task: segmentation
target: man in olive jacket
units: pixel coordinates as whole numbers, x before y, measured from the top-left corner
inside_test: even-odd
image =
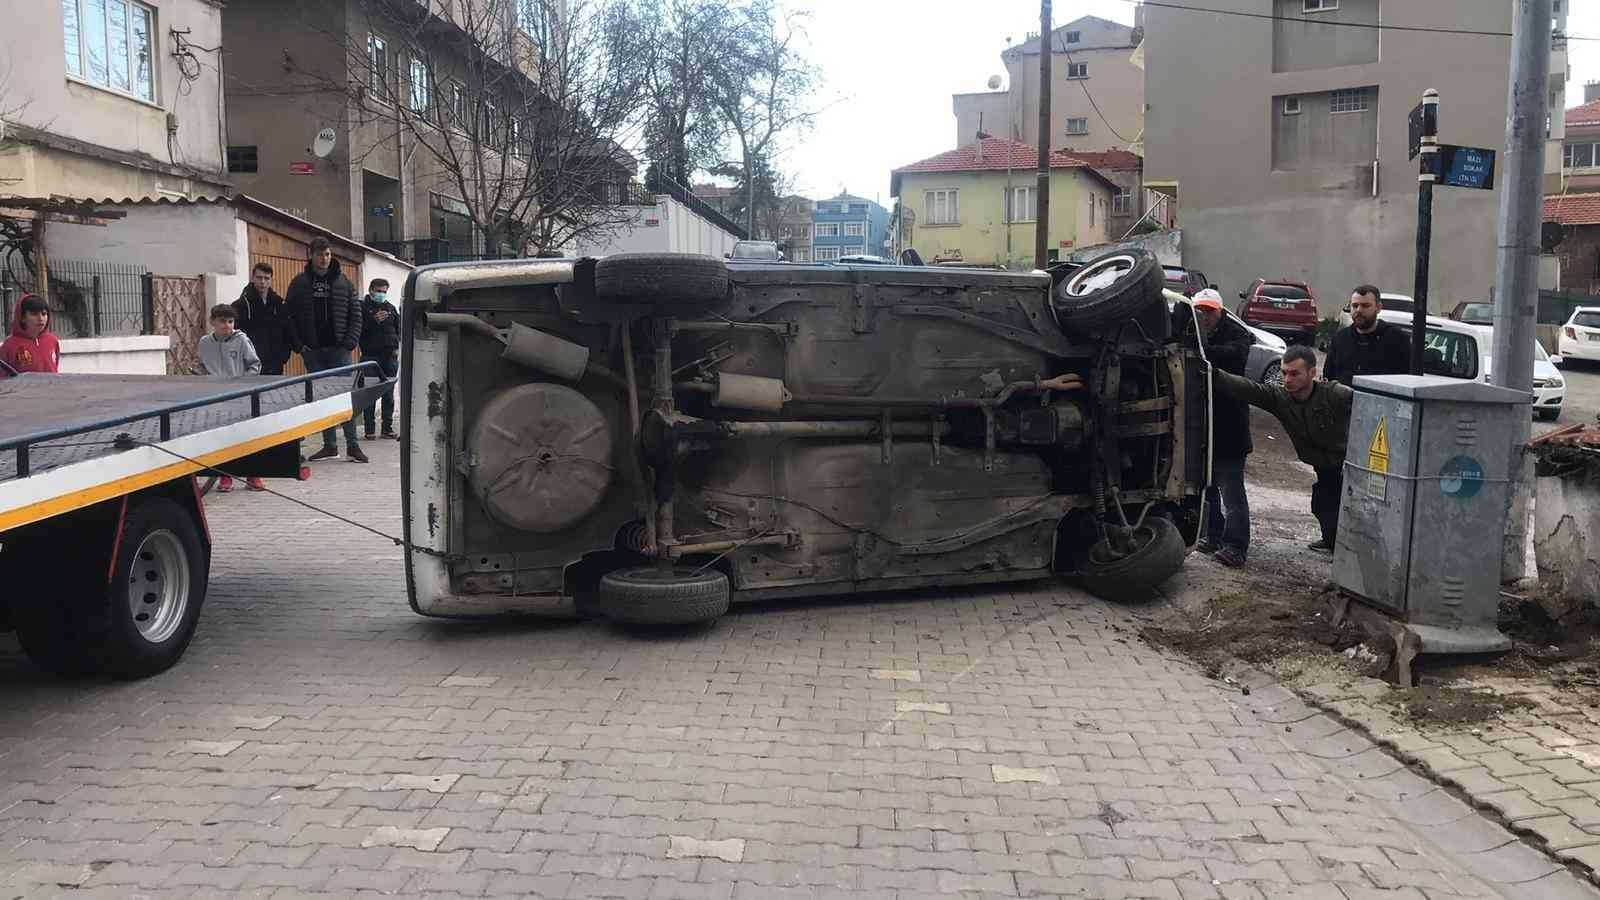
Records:
[[[1311,549],[1332,554],[1335,545],[1343,484],[1343,466],[1354,393],[1350,387],[1336,382],[1317,382],[1317,359],[1311,348],[1296,345],[1289,348],[1282,357],[1283,386],[1279,387],[1259,384],[1218,369],[1213,371],[1214,387],[1228,396],[1245,401],[1269,412],[1278,418],[1291,440],[1300,459],[1314,468],[1318,479],[1312,490],[1311,507],[1321,529],[1322,539],[1310,545]]]
[[[286,300],[296,330],[303,345],[300,349],[308,371],[315,372],[352,364],[352,353],[360,343],[363,326],[361,298],[349,279],[343,275],[326,238],[312,239],[306,269],[294,278],[288,289]],[[352,462],[367,463],[368,459],[358,444],[353,417],[343,425],[348,457]],[[309,457],[312,461],[332,458],[338,454],[335,428],[323,432],[324,447]]]

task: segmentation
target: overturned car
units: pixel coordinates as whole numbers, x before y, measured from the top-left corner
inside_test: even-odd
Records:
[[[1196,535],[1200,495],[1207,481],[1208,385],[1202,356],[1170,339],[1160,265],[1137,251],[1103,257],[1079,268],[1026,274],[909,266],[799,266],[660,254],[442,265],[418,269],[407,284],[400,386],[404,427],[402,477],[408,591],[415,611],[439,617],[582,612],[638,625],[714,620],[734,601],[1069,577],[1112,599],[1141,599],[1178,570]]]

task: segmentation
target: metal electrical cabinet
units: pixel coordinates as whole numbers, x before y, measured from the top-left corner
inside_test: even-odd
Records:
[[[1530,395],[1473,381],[1433,376],[1358,376],[1349,432],[1334,568],[1335,579],[1343,593],[1395,616],[1421,640],[1423,653],[1495,651],[1510,646],[1497,627],[1502,548],[1510,486],[1507,476],[1515,418],[1529,416]]]

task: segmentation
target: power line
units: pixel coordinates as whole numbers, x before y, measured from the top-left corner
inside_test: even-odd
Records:
[[[1222,9],[1171,2],[1164,0],[1121,0],[1123,2],[1150,7],[1274,21],[1280,21],[1331,27],[1342,27],[1384,31],[1414,32],[1474,36],[1499,37],[1512,37],[1512,32],[1474,29],[1400,25],[1338,21],[1317,21],[1300,17]],[[1597,41],[1600,37],[1570,35],[1560,35],[1566,39],[1573,41]]]

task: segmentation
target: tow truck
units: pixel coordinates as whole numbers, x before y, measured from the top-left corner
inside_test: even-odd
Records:
[[[309,478],[299,451],[300,439],[346,422],[388,386],[355,387],[355,374],[368,362],[294,377],[261,376],[230,379],[184,376],[22,374],[0,380],[0,630],[14,629],[24,651],[36,664],[55,673],[145,677],[168,669],[181,658],[195,633],[207,589],[211,536],[196,475],[222,470],[235,477]]]

